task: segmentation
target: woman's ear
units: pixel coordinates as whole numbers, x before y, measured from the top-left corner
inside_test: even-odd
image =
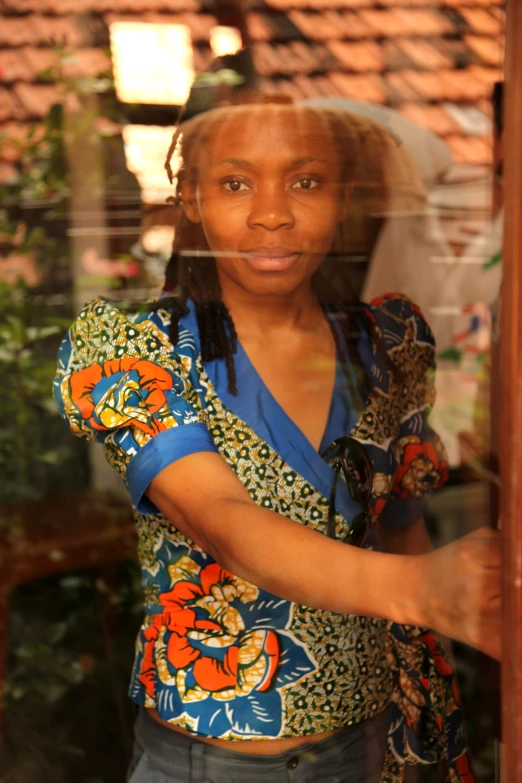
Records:
[[[343,222],[347,218],[351,202],[351,199],[355,184],[353,181],[352,182],[344,183],[341,188],[340,199],[341,197],[340,206],[340,213],[339,222]]]
[[[194,223],[200,223],[201,221],[195,190],[192,184],[188,182],[188,180],[184,179],[181,184],[181,189],[182,205],[186,215],[189,220]]]

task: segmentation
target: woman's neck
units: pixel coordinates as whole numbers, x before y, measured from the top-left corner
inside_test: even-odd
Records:
[[[276,337],[279,333],[316,331],[327,326],[324,315],[310,284],[288,294],[257,295],[235,286],[233,291],[226,285],[222,287],[223,300],[230,314],[238,332],[245,336]]]

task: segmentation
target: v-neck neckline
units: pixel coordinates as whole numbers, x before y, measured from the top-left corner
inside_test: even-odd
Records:
[[[237,395],[231,394],[228,388],[228,377],[225,360],[219,359],[205,362],[204,367],[219,399],[227,409],[237,416],[266,443],[293,469],[325,497],[329,497],[335,471],[323,458],[304,433],[285,411],[272,394],[248,356],[241,342],[237,339],[237,348],[234,357],[236,376]],[[336,496],[336,509],[348,522],[360,511],[361,506],[352,499],[345,482],[338,482]],[[182,317],[181,323],[193,336],[200,349],[200,344],[197,320],[194,306],[191,301],[188,314]],[[337,390],[337,381],[342,370],[336,351],[336,376],[328,413],[328,418],[320,448],[329,429]],[[359,418],[354,402],[350,399],[349,432],[353,429]]]
[[[255,365],[241,341],[237,337],[237,346],[236,357],[240,355],[240,361],[249,366],[252,375],[255,379],[256,383],[263,386],[266,394],[274,408],[278,409],[279,416],[283,416],[287,418],[301,435],[309,444],[312,449],[320,456],[322,452],[321,448],[330,424],[330,418],[333,409],[339,374],[339,361],[336,349],[335,352],[335,362],[334,377],[329,398],[327,415],[317,450],[312,442],[277,399]]]

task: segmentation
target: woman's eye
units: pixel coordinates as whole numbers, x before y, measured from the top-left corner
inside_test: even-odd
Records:
[[[244,183],[238,180],[229,180],[224,183],[225,188],[231,192],[237,193],[243,190],[248,189],[248,186]]]
[[[294,187],[301,190],[309,190],[313,189],[319,185],[319,181],[311,177],[307,177],[302,179],[295,183]]]

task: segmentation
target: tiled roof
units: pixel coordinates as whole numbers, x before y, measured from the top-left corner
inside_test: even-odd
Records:
[[[297,99],[323,96],[356,98],[394,107],[410,119],[446,139],[457,161],[488,165],[492,154],[490,97],[494,81],[502,78],[504,11],[504,0],[247,0],[247,24],[262,88],[270,92],[281,91]],[[41,73],[56,64],[52,41],[74,48],[74,56],[64,67],[67,76],[91,76],[109,68],[107,24],[116,19],[186,24],[191,29],[196,70],[206,70],[210,61],[209,33],[216,20],[208,0],[0,0],[0,135],[23,139],[30,123],[41,119],[60,94],[57,86],[45,83]],[[15,161],[17,148],[4,143],[0,152],[0,177]],[[468,121],[464,110],[472,107],[479,111]]]

